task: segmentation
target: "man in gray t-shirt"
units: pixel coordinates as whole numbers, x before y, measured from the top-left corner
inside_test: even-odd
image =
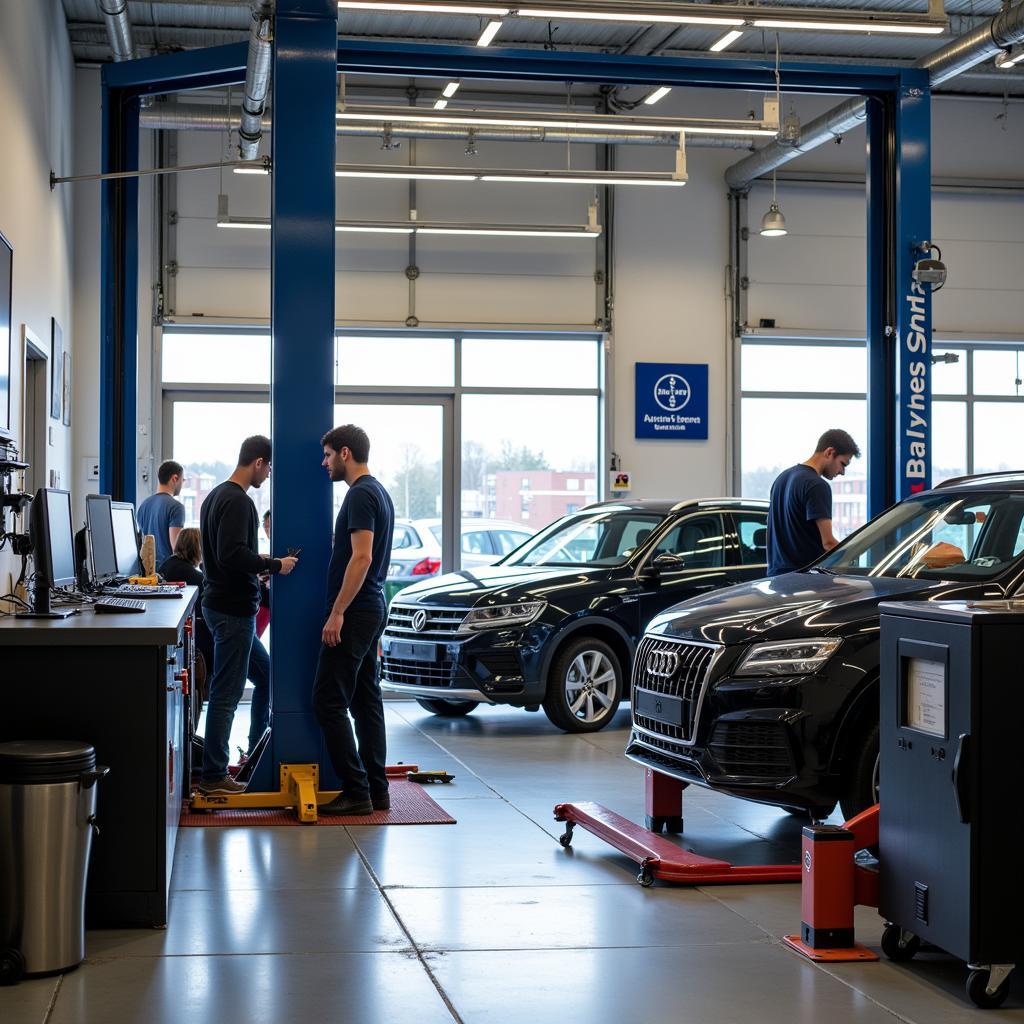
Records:
[[[142,502],[138,507],[136,514],[138,524],[143,535],[150,534],[154,536],[156,553],[155,565],[159,566],[171,556],[179,534],[185,523],[185,507],[176,498],[181,492],[183,480],[183,467],[172,459],[162,463],[158,470],[158,487],[156,492]]]

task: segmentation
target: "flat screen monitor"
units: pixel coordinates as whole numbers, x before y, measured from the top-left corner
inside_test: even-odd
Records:
[[[39,489],[33,501],[30,516],[30,531],[37,572],[47,577],[50,585],[56,587],[68,586],[77,582],[75,562],[74,541],[70,492],[57,489]]]
[[[13,248],[0,233],[0,437],[7,438],[11,437],[10,410],[10,382],[12,337],[12,293],[13,271]]]
[[[118,575],[118,564],[116,555],[111,500],[110,495],[88,495],[86,499],[87,522],[93,577],[97,582],[102,582]]]
[[[123,576],[141,575],[141,562],[137,527],[133,506],[126,502],[112,502],[111,507],[113,531],[118,575]]]

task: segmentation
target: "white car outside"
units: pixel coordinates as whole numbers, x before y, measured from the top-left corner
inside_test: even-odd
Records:
[[[393,581],[414,582],[439,574],[441,567],[441,519],[400,520],[395,523],[388,579]],[[461,520],[461,567],[469,568],[493,564],[531,537],[535,531],[521,523],[474,518]]]

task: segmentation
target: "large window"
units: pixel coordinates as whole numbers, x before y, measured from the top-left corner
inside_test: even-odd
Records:
[[[864,342],[762,339],[744,339],[741,351],[741,390],[740,457],[742,495],[765,498],[780,469],[806,459],[819,433],[833,425],[849,430],[866,454],[866,350]],[[979,342],[951,344],[936,341],[932,355],[932,484],[963,475],[1023,468],[1013,443],[1024,429],[1024,346]],[[833,481],[835,533],[842,538],[866,519],[866,458],[854,460],[845,476]]]

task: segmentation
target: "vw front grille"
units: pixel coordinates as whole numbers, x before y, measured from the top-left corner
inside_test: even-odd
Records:
[[[405,605],[394,602],[391,606],[387,622],[386,631],[387,635],[406,639],[413,638],[436,640],[456,639],[459,629],[469,610],[465,608],[447,608],[418,605]],[[416,628],[419,624],[413,622],[420,611],[424,614],[425,618],[420,628]]]
[[[657,637],[644,637],[637,652],[633,677],[634,706],[633,711],[633,723],[641,733],[663,738],[669,742],[657,746],[670,750],[674,744],[689,745],[694,740],[702,700],[711,666],[720,647]],[[682,701],[681,725],[675,725],[642,715],[636,709],[635,693],[639,689],[678,698]]]

